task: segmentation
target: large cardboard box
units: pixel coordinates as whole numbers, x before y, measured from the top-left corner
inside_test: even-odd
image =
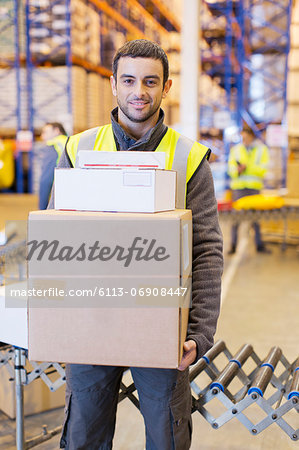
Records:
[[[56,168],[54,188],[55,209],[62,210],[125,212],[152,212],[172,210],[175,208],[176,176],[176,172],[163,170],[139,169],[117,169],[113,168],[103,169],[79,169],[81,168],[68,169]]]
[[[28,232],[29,247],[28,260],[29,289],[39,291],[41,295],[29,297],[29,355],[31,359],[62,362],[145,367],[176,368],[180,362],[186,335],[191,297],[192,235],[191,210],[176,210],[154,214],[114,213],[59,211],[43,211],[30,213]]]
[[[299,162],[297,161],[292,161],[294,162],[289,162],[287,166],[287,197],[298,198],[299,196],[299,185],[298,181],[299,175]]]

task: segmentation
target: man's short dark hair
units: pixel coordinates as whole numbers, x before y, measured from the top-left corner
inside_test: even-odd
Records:
[[[60,134],[65,135],[67,135],[67,133],[65,129],[61,123],[57,122],[49,122],[44,125],[49,125],[53,127],[53,128],[57,128],[59,130]]]
[[[137,40],[129,41],[124,44],[116,53],[114,57],[112,66],[114,79],[117,80],[117,72],[119,59],[123,57],[140,58],[150,58],[160,60],[162,64],[163,68],[163,89],[169,76],[169,65],[167,56],[164,50],[157,44],[151,41],[143,39],[139,39]]]

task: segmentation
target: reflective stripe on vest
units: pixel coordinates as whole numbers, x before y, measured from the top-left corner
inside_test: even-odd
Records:
[[[194,142],[184,136],[180,135],[176,147],[173,161],[171,169],[177,171],[176,197],[176,201],[177,205],[184,205],[177,207],[184,208],[185,206],[185,201],[187,193],[187,183],[186,179],[187,175],[187,169],[188,157],[191,150],[193,146]]]
[[[56,150],[57,156],[56,165],[57,165],[59,161],[64,150],[67,139],[68,139],[67,136],[63,135],[59,135],[52,139],[47,141],[46,145],[49,146],[54,146],[55,150]]]
[[[177,181],[176,204],[176,208],[185,208],[186,196],[186,185],[204,158],[209,156],[210,152],[208,148],[181,135],[173,129],[169,128],[168,129],[155,151],[165,152],[166,159],[165,170],[173,170],[177,171]],[[97,127],[71,137],[68,143],[67,148],[68,154],[74,167],[78,167],[78,160],[77,155],[79,151],[84,150],[107,151],[117,151],[113,133],[112,125],[111,124],[100,127]]]
[[[263,153],[263,147],[260,145],[259,145],[255,148],[257,149],[256,152],[257,153],[256,156],[256,164],[259,165],[261,164],[261,161]]]

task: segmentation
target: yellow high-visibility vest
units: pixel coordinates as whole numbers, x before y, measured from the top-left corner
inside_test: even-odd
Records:
[[[228,163],[228,174],[231,178],[231,187],[233,190],[249,188],[259,190],[263,188],[263,178],[267,170],[269,159],[268,149],[261,141],[257,141],[251,149],[247,149],[243,144],[239,144],[231,148]],[[239,175],[238,172],[238,163],[246,165],[246,170]]]
[[[188,182],[191,178],[205,157],[208,158],[210,154],[210,150],[205,146],[189,139],[169,127],[158,146],[154,151],[161,152],[165,152],[166,158],[165,170],[177,170],[177,202],[176,206],[180,208],[185,208],[187,191],[186,186]],[[94,128],[70,137],[66,147],[67,153],[74,168],[76,166],[77,154],[80,150],[111,151],[117,151],[116,145],[111,124]]]
[[[66,142],[68,138],[67,136],[63,135],[59,135],[48,141],[46,143],[47,146],[54,146],[55,149],[57,153],[57,157],[56,164],[57,165],[60,159],[65,147]]]

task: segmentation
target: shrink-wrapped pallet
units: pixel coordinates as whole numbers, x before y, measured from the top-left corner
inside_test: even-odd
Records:
[[[20,118],[20,124],[22,128],[26,128],[28,119],[26,77],[26,73],[24,68],[19,69],[20,84],[21,92],[20,104],[18,104],[17,89],[17,74],[16,69],[0,68],[0,92],[2,92],[0,106],[0,125],[1,135],[4,136],[14,133],[18,125],[18,114]]]
[[[86,72],[83,68],[75,66],[71,67],[71,86],[69,86],[68,69],[65,65],[57,67],[40,67],[33,72],[33,105],[35,110],[34,127],[39,129],[47,121],[60,121],[75,131],[81,131],[87,128],[87,109],[86,94],[87,76]],[[71,108],[72,106],[71,117],[68,107],[69,94],[71,97]]]
[[[104,105],[103,98],[104,82],[103,78],[99,75],[95,73],[89,73],[87,77],[87,127],[90,128],[105,124],[104,123]]]

